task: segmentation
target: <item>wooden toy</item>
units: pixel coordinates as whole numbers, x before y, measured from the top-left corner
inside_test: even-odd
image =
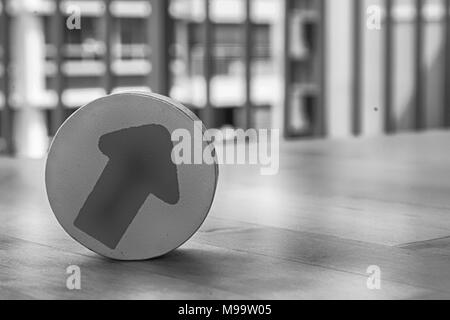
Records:
[[[175,144],[171,139],[173,131],[184,128],[194,137],[194,130],[206,130],[196,116],[180,104],[160,95],[130,92],[107,96],[94,101],[76,111],[59,129],[49,151],[46,167],[46,185],[49,202],[58,221],[70,236],[86,247],[104,256],[121,260],[139,260],[157,257],[177,248],[190,238],[202,224],[212,205],[218,178],[218,163],[176,164],[170,157]],[[202,141],[204,148],[212,148],[208,141]]]

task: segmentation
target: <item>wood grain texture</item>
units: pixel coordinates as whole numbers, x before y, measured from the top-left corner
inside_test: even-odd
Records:
[[[57,223],[48,205],[43,184],[43,161],[0,158],[0,298],[51,299],[172,299],[211,299],[316,298],[395,299],[450,299],[450,149],[446,147],[450,138],[446,131],[422,134],[344,141],[285,142],[281,147],[279,175],[262,177],[257,166],[223,166],[215,201],[209,217],[198,233],[186,244],[163,258],[141,262],[117,262],[100,257],[73,241]],[[66,268],[74,264],[80,266],[82,274],[82,288],[79,292],[66,289]],[[367,277],[366,270],[371,264],[381,267],[381,290],[369,290],[366,285]]]

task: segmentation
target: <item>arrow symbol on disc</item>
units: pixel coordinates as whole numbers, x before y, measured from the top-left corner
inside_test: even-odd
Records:
[[[106,134],[100,137],[98,145],[101,152],[109,158],[108,162],[95,185],[75,219],[74,224],[77,228],[93,237],[111,249],[115,249],[147,198],[152,194],[166,203],[173,205],[179,201],[179,188],[176,165],[171,161],[171,154],[173,146],[169,131],[161,125],[143,125],[145,126],[127,128]]]

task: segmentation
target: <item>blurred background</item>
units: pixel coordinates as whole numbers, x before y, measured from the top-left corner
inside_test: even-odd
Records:
[[[285,139],[323,139],[381,135],[446,127],[450,126],[450,30],[449,1],[441,0],[148,0],[61,1],[46,0],[0,0],[0,153],[39,158],[44,155],[50,140],[64,120],[79,107],[105,94],[127,90],[150,91],[170,96],[188,106],[211,128],[279,128]]]

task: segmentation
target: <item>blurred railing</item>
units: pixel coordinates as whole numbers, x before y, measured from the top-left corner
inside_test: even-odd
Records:
[[[59,127],[70,114],[76,106],[67,104],[67,92],[69,79],[66,53],[67,49],[67,35],[68,31],[66,26],[67,14],[63,4],[67,1],[58,1],[44,0],[49,3],[46,15],[50,30],[46,47],[47,54],[46,67],[51,66],[51,72],[46,70],[46,81],[52,94],[51,103],[46,102],[44,107],[40,106],[49,116],[48,131],[50,136],[54,135]],[[145,30],[138,30],[146,33],[146,41],[151,53],[148,58],[151,66],[151,71],[144,85],[154,92],[169,95],[171,82],[170,75],[170,54],[169,49],[172,39],[172,23],[169,14],[169,0],[146,0],[151,6],[151,15],[145,19]],[[0,74],[1,136],[4,142],[3,150],[10,154],[13,150],[14,114],[21,108],[12,100],[11,51],[11,22],[15,15],[8,9],[9,0],[0,0],[2,7],[0,18],[0,46],[1,50]],[[116,85],[119,78],[114,70],[115,56],[112,30],[117,26],[112,6],[123,1],[103,0],[94,2],[103,4],[103,13],[99,16],[101,27],[100,41],[104,47],[104,52],[96,58],[95,65],[101,64],[105,66],[104,71],[99,71],[101,86],[105,94],[115,91]],[[203,39],[205,50],[203,58],[204,69],[203,69],[206,86],[205,91],[206,103],[198,112],[205,123],[213,125],[214,121],[214,108],[211,102],[211,82],[214,71],[213,59],[214,35],[214,24],[211,19],[210,0],[204,0],[205,18],[203,22]],[[243,107],[245,111],[245,127],[253,127],[253,107],[251,99],[251,85],[252,79],[251,66],[253,57],[252,53],[252,24],[250,16],[252,0],[244,0],[245,4],[245,18],[242,24],[244,40],[245,92],[245,102]],[[144,1],[129,1],[135,3]]]
[[[252,95],[251,88],[252,74],[251,70],[252,58],[252,51],[253,41],[251,36],[252,32],[251,12],[252,8],[252,0],[245,0],[245,17],[242,28],[244,36],[243,46],[244,56],[245,82],[245,123],[247,128],[251,128],[253,123],[252,103],[251,96]],[[204,74],[206,85],[206,101],[204,113],[202,120],[207,124],[212,124],[214,120],[213,115],[211,99],[211,82],[213,73],[212,58],[212,49],[214,46],[214,37],[212,36],[214,31],[214,26],[211,20],[210,0],[205,0],[204,3],[205,6],[204,33],[205,52],[204,57]]]
[[[169,55],[170,33],[171,24],[168,12],[169,1],[163,0],[154,0],[124,1],[103,0],[103,1],[82,1],[72,2],[78,5],[91,5],[95,2],[104,12],[98,16],[101,32],[99,41],[105,50],[96,63],[105,67],[99,74],[100,78],[100,86],[106,94],[112,93],[118,86],[118,80],[120,80],[120,71],[116,62],[126,62],[116,56],[112,30],[118,25],[118,8],[127,9],[127,5],[135,5],[139,3],[148,3],[150,8],[148,16],[145,20],[144,30],[135,31],[145,35],[145,40],[149,53],[147,58],[149,67],[146,78],[139,83],[154,92],[168,95],[169,89]],[[46,50],[47,60],[41,62],[46,64],[46,82],[50,84],[43,104],[38,107],[49,114],[48,132],[51,137],[75,108],[82,105],[69,105],[64,98],[70,76],[68,72],[70,62],[66,55],[68,45],[67,40],[67,34],[73,31],[67,29],[66,22],[68,17],[67,4],[71,1],[58,1],[44,0],[48,5],[45,10],[50,12],[40,12],[41,18],[49,20],[49,29]],[[10,4],[16,1],[0,0],[0,107],[1,123],[0,128],[3,145],[0,149],[9,153],[13,152],[14,115],[21,107],[12,97],[14,88],[12,73],[11,44],[12,46],[11,23],[15,16]],[[120,69],[129,72],[129,64]],[[125,17],[131,13],[125,10]],[[72,67],[70,72],[78,71]],[[137,70],[143,75],[143,70]],[[49,65],[51,70],[50,75],[48,69]],[[41,100],[36,104],[42,104]],[[83,25],[83,15],[81,19]]]
[[[104,10],[98,17],[101,27],[99,37],[104,49],[95,62],[104,66],[98,73],[101,80],[100,86],[104,94],[114,92],[121,80],[117,70],[117,55],[112,30],[117,27],[117,14],[113,8],[119,3],[144,2],[151,4],[151,13],[144,20],[145,45],[151,48],[150,53],[140,60],[146,60],[151,67],[142,84],[155,92],[169,95],[172,84],[170,65],[172,53],[170,49],[173,39],[173,22],[169,12],[170,1],[162,0],[122,1],[104,0],[91,2],[103,3]],[[55,96],[54,103],[44,108],[49,115],[48,135],[52,136],[76,106],[70,105],[65,98],[69,80],[65,52],[67,48],[66,35],[66,13],[62,7],[58,4],[48,16],[51,33],[48,45],[53,48],[47,58],[53,67],[51,75],[46,77]],[[384,111],[382,118],[384,132],[389,134],[399,132],[395,98],[399,90],[395,72],[398,41],[395,34],[397,19],[395,9],[399,2],[395,0],[380,1],[383,12],[381,33],[385,34],[382,38],[384,53],[379,65],[382,70],[382,105],[378,107]],[[367,65],[372,61],[365,61],[365,43],[367,35],[365,31],[367,1],[353,0],[351,26],[352,34],[351,87],[351,131],[356,137],[364,133],[364,104],[367,76]],[[0,131],[3,143],[0,149],[9,153],[13,151],[13,120],[18,108],[13,99],[11,68],[11,22],[14,17],[6,8],[10,0],[0,0]],[[429,83],[425,68],[425,43],[427,39],[425,28],[426,23],[424,7],[428,2],[424,0],[411,0],[407,3],[414,5],[416,14],[412,15],[408,13],[414,24],[414,48],[410,55],[414,57],[413,75],[414,81],[413,95],[411,101],[413,112],[413,130],[427,129],[426,87]],[[254,102],[255,93],[252,85],[256,82],[252,67],[255,62],[255,43],[254,32],[257,24],[252,20],[253,0],[242,0],[244,4],[244,19],[238,21],[239,28],[242,32],[242,58],[244,69],[244,94],[243,105],[237,107],[243,110],[244,127],[255,127],[255,111],[259,106]],[[197,113],[208,126],[214,126],[217,108],[214,104],[212,85],[216,67],[214,59],[215,37],[216,24],[211,17],[211,4],[213,0],[203,0],[204,17],[201,21],[202,39],[204,50],[202,56],[205,104],[197,108]],[[442,79],[438,82],[442,87],[441,126],[450,128],[450,54],[450,1],[442,1],[444,13],[442,22],[444,31],[443,66]],[[321,110],[316,132],[318,136],[326,136],[330,121],[325,119],[329,106],[326,102],[329,98],[321,87],[319,103]],[[286,63],[285,82],[305,78],[298,75],[302,69],[294,69]],[[324,3],[324,0],[288,0],[298,10],[303,10],[303,3],[310,5]],[[315,22],[321,25],[319,29],[325,32],[326,16],[333,14],[322,5],[320,11],[328,13]],[[325,62],[324,55],[332,55],[329,48],[321,48],[321,58],[317,60],[324,67]],[[284,112],[286,124],[294,114],[286,105]],[[291,25],[286,23],[286,42],[292,40],[287,35]],[[291,94],[286,90],[284,98],[289,101]],[[286,15],[289,16],[290,7],[286,6]],[[296,62],[300,66],[306,62]],[[323,68],[320,73],[325,74]]]

